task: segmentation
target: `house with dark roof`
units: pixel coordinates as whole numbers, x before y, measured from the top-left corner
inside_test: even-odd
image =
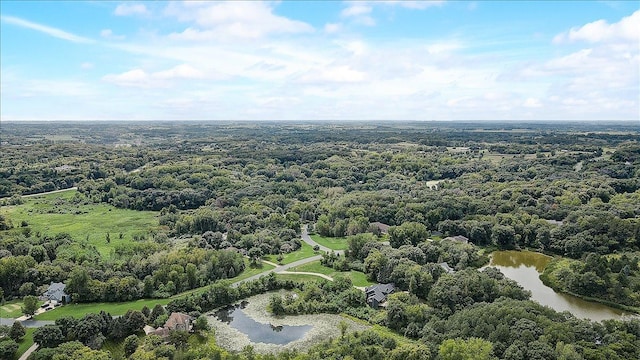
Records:
[[[43,293],[43,297],[51,301],[55,301],[59,303],[63,303],[65,304],[71,302],[71,296],[64,291],[66,286],[64,283],[56,283],[52,282],[47,290]]]
[[[466,244],[470,241],[469,240],[467,237],[460,235],[455,235],[457,236],[452,236],[444,238],[443,240],[447,240],[459,242]]]
[[[370,231],[379,234],[387,234],[390,227],[389,225],[379,222],[371,222],[369,226]]]
[[[377,309],[382,306],[384,308],[388,295],[395,292],[395,284],[377,284],[365,288],[366,301],[369,306],[375,309]]]

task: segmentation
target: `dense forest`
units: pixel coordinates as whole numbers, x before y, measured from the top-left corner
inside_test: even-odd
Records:
[[[282,353],[278,355],[231,354],[219,348],[209,348],[207,358],[354,359],[376,358],[457,359],[463,350],[475,349],[476,358],[525,359],[631,359],[640,355],[640,320],[594,323],[553,311],[529,300],[529,293],[494,269],[475,270],[488,262],[487,254],[496,249],[530,249],[555,256],[541,278],[555,289],[637,311],[640,307],[640,131],[637,124],[473,123],[221,123],[158,123],[77,123],[59,124],[3,123],[1,128],[0,199],[0,288],[6,301],[39,294],[52,282],[64,282],[75,303],[118,302],[150,298],[165,299],[189,290],[211,285],[208,291],[170,301],[167,310],[199,314],[267,290],[286,289],[299,293],[298,298],[273,296],[270,310],[277,314],[342,313],[388,329],[406,339],[406,344],[375,332],[351,333],[313,347],[306,353]],[[305,225],[323,237],[348,238],[345,255],[325,254],[322,265],[338,270],[363,272],[371,282],[394,283],[402,291],[391,296],[386,310],[367,308],[363,293],[342,277],[328,283],[301,283],[270,278],[233,287],[223,280],[235,277],[264,256],[289,254],[301,250],[300,232]],[[26,202],[25,195],[77,187],[75,196],[57,199],[52,208],[32,207],[32,215],[53,214],[95,205],[116,209],[154,212],[158,227],[140,230],[130,238],[117,229],[80,238],[38,229],[27,219],[18,221],[10,210]],[[102,330],[90,336],[62,334],[62,338],[80,343],[40,354],[38,359],[78,358],[83,351],[97,359],[104,339],[123,339],[159,317],[134,314],[118,321],[133,321],[135,325],[114,324],[106,314],[85,321]],[[144,339],[131,351],[131,358],[203,358],[202,347],[185,348],[178,338],[169,347],[155,346],[152,339]],[[439,239],[458,235],[469,238],[469,244]],[[385,237],[372,223],[390,225]],[[86,328],[90,325],[58,325],[63,328]],[[445,262],[456,272],[448,273],[439,264]],[[130,330],[114,334],[114,325]]]

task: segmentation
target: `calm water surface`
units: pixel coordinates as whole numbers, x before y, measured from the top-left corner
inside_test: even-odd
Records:
[[[312,327],[311,325],[293,326],[286,325],[282,326],[275,326],[258,322],[246,315],[242,309],[245,308],[248,303],[244,301],[237,305],[231,305],[217,311],[215,315],[219,320],[224,322],[248,336],[251,342],[257,343],[261,342],[263,343],[283,345],[302,338]]]
[[[497,268],[506,276],[514,280],[526,289],[531,291],[532,295],[532,299],[543,305],[549,306],[557,311],[568,311],[580,318],[586,318],[597,321],[608,319],[617,319],[625,315],[630,315],[623,311],[598,303],[586,301],[570,295],[557,293],[552,289],[543,284],[539,276],[552,258],[539,253],[524,251],[497,251],[492,253],[490,265]]]

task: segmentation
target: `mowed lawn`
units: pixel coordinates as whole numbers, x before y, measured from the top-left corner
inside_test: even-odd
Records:
[[[314,234],[309,236],[316,242],[321,245],[333,250],[344,250],[348,249],[348,245],[347,238],[343,237],[324,237],[318,234]]]
[[[26,328],[26,333],[24,337],[21,342],[18,343],[19,346],[17,351],[14,357],[14,359],[19,359],[21,355],[25,353],[33,344],[34,343],[33,338],[33,334],[36,329],[37,328]]]
[[[75,318],[80,318],[89,313],[98,313],[103,310],[112,315],[123,315],[129,310],[140,310],[146,305],[150,310],[157,304],[166,305],[172,300],[194,294],[206,292],[209,286],[205,286],[181,293],[165,299],[142,299],[128,302],[110,303],[93,303],[71,304],[59,307],[55,309],[35,316],[34,319],[39,320],[55,320],[61,317],[67,316],[71,316]],[[266,264],[262,264],[262,267],[250,267],[247,259],[247,266],[243,272],[229,281],[234,282],[239,281],[254,275],[273,269],[273,266]]]
[[[304,242],[302,242],[301,248],[293,252],[283,255],[283,259],[282,264],[287,264],[313,256],[317,255],[320,253],[315,253],[312,247]],[[275,263],[278,263],[277,259],[277,255],[267,255],[262,258],[268,261]]]
[[[320,261],[314,261],[306,264],[289,269],[289,271],[308,272],[318,273],[322,274],[327,275],[333,278],[337,276],[345,276],[350,278],[354,286],[363,287],[369,286],[376,283],[368,280],[365,274],[361,272],[357,271],[338,271],[334,269],[321,265]]]
[[[3,207],[0,212],[8,217],[14,226],[13,231],[24,231],[21,227],[22,221],[26,221],[31,231],[31,237],[38,233],[51,236],[61,233],[69,233],[75,241],[84,241],[88,239],[89,243],[95,245],[101,255],[108,256],[115,245],[129,242],[133,240],[134,235],[143,236],[154,230],[159,229],[158,212],[148,211],[138,211],[118,208],[105,204],[88,204],[76,203],[72,200],[78,193],[75,189],[63,192],[33,197],[25,198],[25,203],[20,205]],[[109,233],[110,243],[105,239]]]
[[[23,303],[21,299],[17,299],[10,301],[6,302],[4,306],[0,306],[0,318],[15,318],[19,317],[23,315],[22,310]],[[39,301],[38,306],[42,305],[45,301]]]

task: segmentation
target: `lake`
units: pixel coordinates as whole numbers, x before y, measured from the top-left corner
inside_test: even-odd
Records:
[[[618,309],[613,308],[599,303],[586,301],[574,296],[555,292],[553,289],[543,284],[539,277],[546,266],[551,259],[551,257],[535,252],[525,251],[496,251],[491,254],[491,261],[489,266],[496,267],[507,277],[514,280],[526,289],[532,292],[532,300],[544,305],[548,306],[558,311],[568,311],[580,318],[587,318],[595,321],[599,321],[607,319],[617,319],[630,314]]]
[[[248,304],[247,300],[240,303],[240,304],[228,306],[217,311],[214,314],[219,320],[228,324],[234,328],[248,336],[250,341],[256,343],[260,343],[284,345],[304,337],[307,332],[314,327],[311,325],[297,325],[299,326],[283,325],[275,326],[271,324],[261,323],[248,316],[243,310]]]

